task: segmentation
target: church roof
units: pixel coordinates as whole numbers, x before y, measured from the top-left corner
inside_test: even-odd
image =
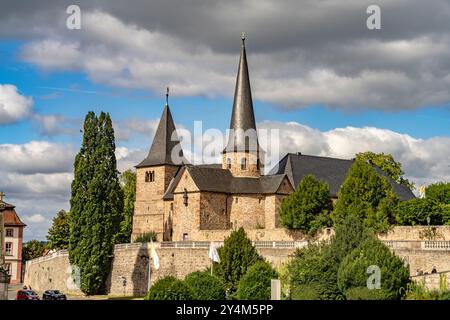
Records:
[[[242,40],[241,52],[236,82],[231,120],[230,125],[231,132],[229,137],[227,147],[223,150],[228,152],[237,150],[238,151],[256,151],[258,148],[258,143],[256,131],[256,126],[252,100],[251,88],[250,83],[248,68],[245,45],[245,37]],[[239,130],[241,130],[245,133],[250,133],[249,136],[250,140],[246,142],[246,139],[239,136]]]
[[[288,153],[268,174],[278,174],[285,173],[293,185],[297,186],[302,178],[309,174],[314,175],[317,179],[328,183],[331,195],[335,198],[339,190],[354,160],[349,160],[325,157]],[[375,164],[371,164],[380,175],[385,176],[395,192],[401,200],[407,200],[415,197],[411,190],[407,187],[397,183],[389,177],[379,168]]]
[[[168,164],[171,165],[180,165],[187,162],[183,155],[182,149],[177,135],[175,125],[167,102],[162,115],[149,152],[146,158],[135,167],[143,167]],[[172,159],[172,150],[176,150],[180,150],[181,156],[179,159]]]
[[[222,169],[220,165],[187,165],[182,167],[171,182],[163,198],[166,199],[173,199],[173,193],[184,171],[187,170],[200,191],[225,193],[230,194],[272,194],[276,193],[286,174],[263,176],[257,178],[237,177],[232,176],[231,172],[226,169]]]
[[[0,200],[0,212],[3,216],[4,226],[26,226],[20,219],[15,211],[15,206]]]

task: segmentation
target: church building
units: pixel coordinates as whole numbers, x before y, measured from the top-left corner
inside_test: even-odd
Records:
[[[137,177],[135,210],[133,220],[132,241],[140,234],[156,232],[158,241],[221,241],[231,230],[243,226],[252,238],[255,233],[265,240],[275,241],[288,240],[279,238],[288,232],[280,226],[279,211],[282,200],[293,191],[303,177],[309,173],[330,185],[331,198],[335,198],[353,160],[347,160],[288,153],[268,174],[264,176],[264,151],[259,145],[253,106],[245,43],[243,37],[233,104],[228,141],[222,153],[222,164],[190,165],[184,157],[166,95],[166,103],[154,139],[147,157],[136,166]],[[387,177],[396,192],[402,200],[413,198],[413,194],[407,187],[398,184]]]

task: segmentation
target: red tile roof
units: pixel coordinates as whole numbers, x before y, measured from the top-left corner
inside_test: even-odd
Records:
[[[3,214],[4,218],[4,226],[26,226],[20,219],[14,209],[16,207],[3,201],[0,201],[0,211]]]

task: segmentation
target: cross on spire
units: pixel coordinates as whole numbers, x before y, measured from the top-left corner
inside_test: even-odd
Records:
[[[3,201],[5,195],[4,192],[0,191],[0,201]]]
[[[166,90],[166,106],[168,106],[169,91],[169,87],[167,87]]]

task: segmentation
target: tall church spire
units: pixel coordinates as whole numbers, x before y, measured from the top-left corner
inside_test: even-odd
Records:
[[[248,151],[254,149],[258,146],[257,140],[255,118],[253,108],[251,89],[249,75],[246,53],[245,42],[245,35],[243,32],[242,37],[242,43],[237,77],[236,81],[233,106],[230,127],[234,132],[234,138],[231,132],[225,151],[239,150],[240,151]],[[255,133],[250,133],[250,141],[246,142],[239,138],[236,130],[242,130],[248,134],[249,129]]]
[[[137,168],[142,167],[160,165],[168,164],[171,165],[179,165],[183,163],[187,163],[185,157],[184,159],[179,139],[177,135],[175,126],[168,103],[169,88],[167,88],[166,95],[166,103],[158,126],[148,155],[141,163],[136,166]]]
[[[245,44],[245,34],[243,34],[240,58],[236,82],[231,120],[230,125],[230,130],[227,145],[223,151],[222,160],[222,168],[230,170],[234,176],[249,177],[259,177],[263,169],[263,153],[259,145],[253,107],[251,90]]]

